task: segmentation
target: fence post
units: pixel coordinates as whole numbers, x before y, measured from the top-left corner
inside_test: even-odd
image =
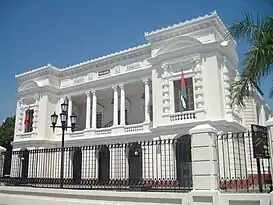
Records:
[[[4,165],[4,152],[6,152],[6,149],[4,147],[0,146],[0,177],[3,177]]]
[[[216,144],[217,136],[217,130],[209,124],[205,124],[201,125],[198,125],[190,130],[189,132],[192,137],[192,163],[193,191],[190,192],[190,204],[195,204],[200,203],[204,200],[210,204],[219,204],[219,171],[218,159],[217,150],[217,142]]]
[[[269,146],[270,158],[271,156],[270,162],[270,166],[271,178],[272,180],[273,168],[273,117],[271,118],[270,119],[266,121],[266,125],[268,129]]]

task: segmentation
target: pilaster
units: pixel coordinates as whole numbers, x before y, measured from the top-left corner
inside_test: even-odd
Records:
[[[38,124],[39,110],[40,100],[40,96],[36,96],[34,97],[35,101],[34,111],[33,118],[33,134],[38,135]]]
[[[195,98],[195,108],[198,121],[199,120],[205,119],[205,115],[204,98],[204,91],[203,80],[202,69],[201,65],[202,61],[201,58],[196,58],[192,60],[192,61],[194,65],[194,86],[195,92],[194,90]]]
[[[163,115],[163,122],[164,124],[168,124],[169,123],[170,105],[170,88],[169,75],[170,77],[169,70],[169,65],[165,64],[162,65],[163,73],[161,74],[162,82],[162,105],[163,111],[162,109]]]
[[[225,112],[227,120],[232,120],[232,115],[231,98],[231,93],[230,89],[231,87],[231,83],[230,74],[227,65],[227,58],[225,57],[223,57],[221,64],[222,65],[223,83],[224,100],[225,104]]]

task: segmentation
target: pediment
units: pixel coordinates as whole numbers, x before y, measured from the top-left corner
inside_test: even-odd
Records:
[[[170,40],[164,43],[156,53],[155,56],[162,55],[160,54],[171,52],[169,51],[174,51],[176,50],[185,48],[200,45],[202,45],[202,43],[198,40],[194,38],[187,36],[178,36],[180,37],[173,38]]]
[[[40,86],[34,81],[28,81],[30,82],[26,82],[21,85],[18,89],[19,92],[28,90],[37,88]]]

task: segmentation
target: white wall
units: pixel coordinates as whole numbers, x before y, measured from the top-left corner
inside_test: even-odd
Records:
[[[85,204],[96,205],[100,204],[117,205],[175,205],[173,204],[180,205],[267,205],[273,203],[273,198],[272,194],[222,194],[217,191],[194,191],[187,193],[179,193],[157,192],[152,193],[150,192],[124,192],[84,190],[44,189],[38,188],[16,187],[0,187],[0,198],[1,204],[14,205],[25,205],[34,204],[45,205],[49,204],[54,205],[78,205]]]

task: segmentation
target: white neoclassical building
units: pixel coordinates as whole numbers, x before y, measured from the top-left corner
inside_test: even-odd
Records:
[[[109,144],[119,142],[154,140],[180,137],[189,134],[189,130],[199,124],[209,124],[221,132],[240,132],[250,128],[250,124],[257,124],[264,125],[271,114],[271,110],[266,104],[258,87],[253,89],[254,96],[246,100],[246,107],[242,110],[237,106],[231,106],[230,93],[231,84],[239,75],[237,70],[238,60],[235,40],[225,38],[227,29],[215,11],[204,16],[160,29],[145,33],[146,44],[138,46],[63,68],[58,68],[50,64],[15,76],[19,84],[13,147],[15,151],[24,148],[28,150],[59,147],[61,142],[61,130],[52,131],[50,115],[54,112],[60,113],[60,104],[67,98],[69,106],[68,114],[76,113],[78,119],[75,132],[67,131],[65,135],[65,147],[73,146],[78,147],[99,144]],[[181,76],[182,70],[185,76],[186,96],[186,109],[181,112],[180,105]],[[37,170],[40,162],[33,165],[34,157],[29,159],[29,169]],[[161,172],[171,178],[175,177],[175,168]],[[82,171],[81,177],[97,177],[98,172],[95,167],[93,174],[87,175]],[[111,168],[115,169],[115,156],[110,149],[111,163]],[[86,154],[82,151],[84,159],[90,158],[90,153]],[[66,177],[72,176],[73,171],[68,171]],[[13,175],[19,171],[12,166]],[[169,151],[169,158],[174,157],[174,153]],[[83,163],[85,170],[91,168]],[[129,170],[127,164],[123,169]],[[142,163],[150,163],[144,159]],[[26,123],[26,118],[31,119]],[[147,150],[148,155],[153,155]],[[74,159],[68,154],[68,158]],[[142,176],[145,176],[144,170]]]

